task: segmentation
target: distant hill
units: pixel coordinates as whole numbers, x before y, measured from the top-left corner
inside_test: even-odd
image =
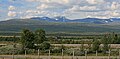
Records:
[[[62,17],[62,16],[60,17],[56,17],[52,18],[46,17],[35,17],[27,19],[12,19],[5,21],[1,21],[0,24],[0,32],[19,32],[23,29],[27,28],[33,30],[33,31],[40,28],[44,29],[49,33],[84,33],[84,32],[88,33],[90,32],[95,33],[110,32],[120,32],[120,26],[119,22],[120,22],[119,18],[103,19],[93,18],[77,19],[73,20],[65,18],[67,17]]]

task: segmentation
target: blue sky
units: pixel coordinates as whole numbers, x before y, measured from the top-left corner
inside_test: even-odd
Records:
[[[64,16],[71,19],[84,18],[89,17],[100,18],[104,18],[119,17],[120,15],[120,0],[0,0],[0,21],[5,20],[7,20],[13,18],[25,18],[36,17],[41,16],[39,17],[45,16],[49,17]]]

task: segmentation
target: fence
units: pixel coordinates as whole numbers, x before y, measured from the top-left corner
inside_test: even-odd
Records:
[[[61,53],[60,54],[62,55],[57,56],[51,55],[51,51],[49,49],[48,55],[44,56],[46,55],[40,55],[40,51],[39,49],[38,49],[37,53],[38,51],[37,55],[30,55],[26,54],[26,50],[24,55],[13,55],[15,54],[11,55],[0,55],[0,59],[120,59],[120,49],[119,51],[119,55],[113,56],[111,56],[111,50],[109,50],[108,55],[104,56],[98,56],[98,52],[96,50],[95,56],[89,56],[87,53],[87,49],[85,52],[85,56],[75,56],[75,53],[74,48],[71,56],[68,56],[64,55],[64,51],[63,48]]]

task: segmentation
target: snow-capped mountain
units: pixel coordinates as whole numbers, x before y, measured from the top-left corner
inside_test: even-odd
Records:
[[[53,22],[76,22],[89,23],[102,24],[107,23],[114,22],[114,19],[116,21],[120,21],[120,18],[114,18],[106,19],[94,18],[90,18],[76,19],[72,19],[72,20],[67,18],[63,16],[60,16],[56,17],[52,17],[54,18],[46,17],[34,17],[29,19],[38,20],[46,21]]]
[[[119,26],[120,24],[120,18],[114,18],[106,19],[92,18],[76,19],[69,19],[65,17],[61,16],[57,17],[52,17],[54,18],[46,17],[35,17],[23,19],[12,19],[4,21],[0,21],[0,27],[1,25],[0,30],[1,31],[19,31],[25,28],[31,29],[33,30],[41,28],[45,29],[47,32],[77,32],[75,31],[82,32],[119,32],[120,28]]]
[[[58,16],[60,17],[49,18],[51,17],[33,17],[29,19],[38,20],[46,21],[53,22],[67,22],[71,20],[69,19],[67,19],[67,18],[63,16]]]

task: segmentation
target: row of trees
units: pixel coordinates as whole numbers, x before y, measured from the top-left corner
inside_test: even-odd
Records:
[[[33,32],[28,29],[24,29],[22,32],[20,41],[22,45],[22,48],[23,50],[28,49],[40,49],[44,50],[45,49],[49,49],[50,48],[50,44],[47,42],[45,41],[47,40],[45,36],[46,35],[44,30],[42,29],[37,30],[34,32]]]
[[[15,36],[11,37],[0,37],[0,41],[8,41],[15,42],[19,41],[20,38]]]
[[[118,37],[118,35],[114,33],[112,34],[108,34],[104,35],[102,39],[98,40],[99,39],[94,39],[93,42],[93,46],[92,47],[93,51],[100,51],[100,44],[102,44],[102,50],[104,53],[110,49],[110,44],[120,44],[120,37]]]

